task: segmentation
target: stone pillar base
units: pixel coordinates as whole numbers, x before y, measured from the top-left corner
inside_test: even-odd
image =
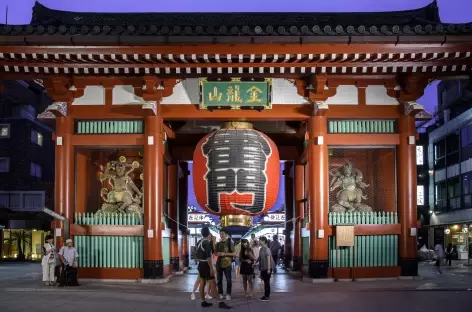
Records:
[[[294,256],[293,259],[293,263],[292,270],[295,271],[301,271],[302,269],[302,257],[296,256]]]
[[[159,279],[164,278],[164,267],[163,260],[144,260],[143,266],[144,268],[144,279]]]
[[[328,272],[329,264],[328,260],[309,260],[309,267],[308,274],[309,272],[309,277],[316,279],[321,278],[328,278]]]
[[[400,257],[399,261],[399,265],[401,269],[401,276],[417,276],[418,274],[418,258],[402,259]]]
[[[179,272],[180,270],[180,268],[179,257],[171,257],[170,260],[171,267],[173,272]]]

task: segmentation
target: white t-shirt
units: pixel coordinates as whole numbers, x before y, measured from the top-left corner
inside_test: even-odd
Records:
[[[435,244],[435,251],[437,258],[444,258],[445,255],[443,246],[441,244],[437,244],[436,246]]]

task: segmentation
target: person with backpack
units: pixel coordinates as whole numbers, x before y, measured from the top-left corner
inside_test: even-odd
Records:
[[[204,227],[201,231],[203,237],[197,244],[197,257],[199,261],[198,267],[198,271],[200,282],[200,290],[199,288],[201,303],[201,307],[210,307],[213,305],[205,300],[205,286],[207,282],[210,284],[209,290],[211,291],[214,298],[216,298],[218,294],[217,295],[215,280],[215,269],[213,265],[212,258],[212,243],[209,238],[210,236],[210,231],[208,227]],[[219,301],[218,307],[222,309],[232,309],[224,301],[220,300]]]
[[[232,262],[235,255],[235,250],[234,245],[228,234],[223,228],[220,232],[220,241],[216,245],[215,251],[218,257],[216,265],[217,273],[217,284],[220,300],[225,298],[223,290],[223,275],[225,276],[227,284],[226,295],[226,300],[231,300],[232,284]]]

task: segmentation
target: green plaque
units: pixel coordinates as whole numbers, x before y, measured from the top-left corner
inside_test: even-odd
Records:
[[[230,81],[208,81],[205,79],[200,79],[200,108],[207,109],[222,107],[231,107],[231,109],[241,109],[241,107],[262,107],[265,109],[271,109],[271,95],[272,83],[271,79],[266,79],[263,81],[242,81],[239,79],[234,79]]]

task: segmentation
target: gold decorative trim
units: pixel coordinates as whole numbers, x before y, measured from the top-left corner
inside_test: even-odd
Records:
[[[223,216],[219,219],[222,227],[237,226],[246,227],[251,227],[252,225],[252,218],[251,216],[243,215],[225,215],[227,216]]]
[[[229,122],[225,122],[221,125],[221,129],[253,129],[253,125],[251,123],[247,122],[235,122],[231,121]]]

